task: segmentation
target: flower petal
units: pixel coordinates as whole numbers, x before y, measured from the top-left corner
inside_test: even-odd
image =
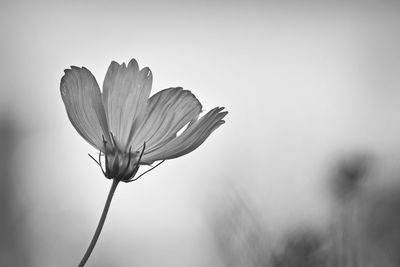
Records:
[[[149,68],[146,67],[139,71],[138,63],[133,58],[126,67],[125,62],[121,65],[113,61],[110,65],[103,84],[103,101],[110,131],[114,136],[118,147],[122,150],[127,150],[131,133],[131,131],[135,131],[137,125],[141,122],[146,110],[147,100],[150,94],[152,83],[152,74]]]
[[[221,112],[224,108],[217,107],[210,111],[198,120],[192,123],[188,127],[182,134],[171,140],[167,143],[151,151],[146,150],[145,154],[143,155],[142,162],[149,164],[155,161],[176,158],[191,152],[203,143],[212,132],[225,122],[223,119],[228,112]]]
[[[186,125],[192,121],[197,120],[202,108],[200,103],[190,91],[179,88],[168,88],[157,93],[150,98],[148,104],[146,115],[143,119],[143,122],[133,136],[131,144],[135,150],[146,142],[146,151],[151,151],[175,138],[178,131],[182,129]]]
[[[89,70],[85,68],[80,68],[73,66],[69,69],[65,70],[65,75],[62,77],[60,87],[61,95],[65,105],[68,116],[71,122],[80,135],[88,142],[99,150],[103,150],[103,134],[108,141],[108,127],[103,105],[102,103],[100,90],[95,78]]]

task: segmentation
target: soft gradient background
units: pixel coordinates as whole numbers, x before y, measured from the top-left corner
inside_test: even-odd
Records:
[[[110,184],[87,154],[96,152],[77,133],[68,120],[59,91],[59,83],[65,69],[71,65],[84,66],[91,70],[101,85],[110,61],[127,62],[134,56],[142,67],[149,66],[154,73],[153,92],[172,86],[181,86],[194,92],[207,111],[216,106],[225,106],[229,112],[226,121],[199,149],[184,157],[167,162],[135,183],[119,185],[105,227],[88,266],[175,266],[223,266],[213,236],[211,216],[219,206],[224,206],[224,195],[234,187],[247,195],[272,239],[290,226],[306,222],[321,224],[326,220],[330,207],[325,182],[333,159],[350,151],[368,152],[385,159],[389,167],[397,165],[400,153],[400,30],[400,6],[394,2],[364,1],[350,4],[345,1],[219,1],[136,1],[48,1],[3,1],[0,5],[0,105],[2,180],[2,198],[7,197],[9,204],[0,215],[8,223],[4,228],[3,240],[17,240],[11,249],[6,241],[1,257],[15,263],[15,251],[26,260],[19,266],[73,266],[78,263],[94,231]],[[12,228],[18,235],[9,235]]]

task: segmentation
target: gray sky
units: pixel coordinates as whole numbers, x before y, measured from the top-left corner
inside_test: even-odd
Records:
[[[72,65],[88,67],[101,85],[111,59],[124,63],[135,57],[141,67],[149,66],[153,73],[153,93],[170,86],[180,86],[193,91],[207,111],[216,106],[225,106],[229,113],[224,124],[199,149],[181,158],[169,161],[136,183],[119,187],[103,232],[91,260],[95,261],[105,252],[110,262],[119,261],[122,266],[160,266],[217,266],[213,248],[209,245],[212,239],[204,207],[233,183],[238,183],[254,202],[269,230],[273,232],[303,221],[322,221],[328,213],[328,199],[323,188],[332,158],[353,150],[398,157],[400,97],[399,6],[391,2],[355,4],[305,1],[301,6],[293,2],[278,3],[257,1],[187,2],[126,1],[77,3],[73,1],[53,2],[0,3],[1,76],[0,103],[2,112],[6,110],[25,131],[15,154],[21,185],[21,194],[30,207],[29,225],[32,229],[32,237],[44,241],[33,249],[37,253],[36,266],[52,265],[62,260],[67,267],[78,260],[92,235],[110,184],[86,153],[96,152],[76,132],[68,120],[59,91],[59,83],[65,69]],[[119,254],[121,247],[129,248],[129,252]]]

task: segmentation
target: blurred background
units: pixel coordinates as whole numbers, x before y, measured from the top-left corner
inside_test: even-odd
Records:
[[[96,227],[110,184],[87,154],[97,152],[79,136],[68,120],[59,90],[63,70],[72,65],[88,67],[101,85],[110,61],[126,62],[135,57],[141,67],[149,66],[153,72],[153,93],[170,86],[181,86],[194,92],[206,111],[224,105],[229,112],[226,121],[201,147],[188,155],[165,163],[133,184],[122,184],[117,190],[103,231],[87,266],[135,266],[214,267],[233,266],[399,266],[400,258],[396,253],[400,246],[400,116],[400,5],[394,1],[300,1],[151,1],[1,1],[0,6],[0,171],[0,266],[77,266]]]

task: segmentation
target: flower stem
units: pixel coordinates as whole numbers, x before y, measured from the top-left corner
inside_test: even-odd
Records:
[[[100,234],[106,218],[112,199],[117,186],[119,182],[117,179],[113,179],[113,182],[108,195],[103,211],[101,216],[96,230],[87,250],[78,266],[78,267],[82,267],[85,265],[93,250]]]

